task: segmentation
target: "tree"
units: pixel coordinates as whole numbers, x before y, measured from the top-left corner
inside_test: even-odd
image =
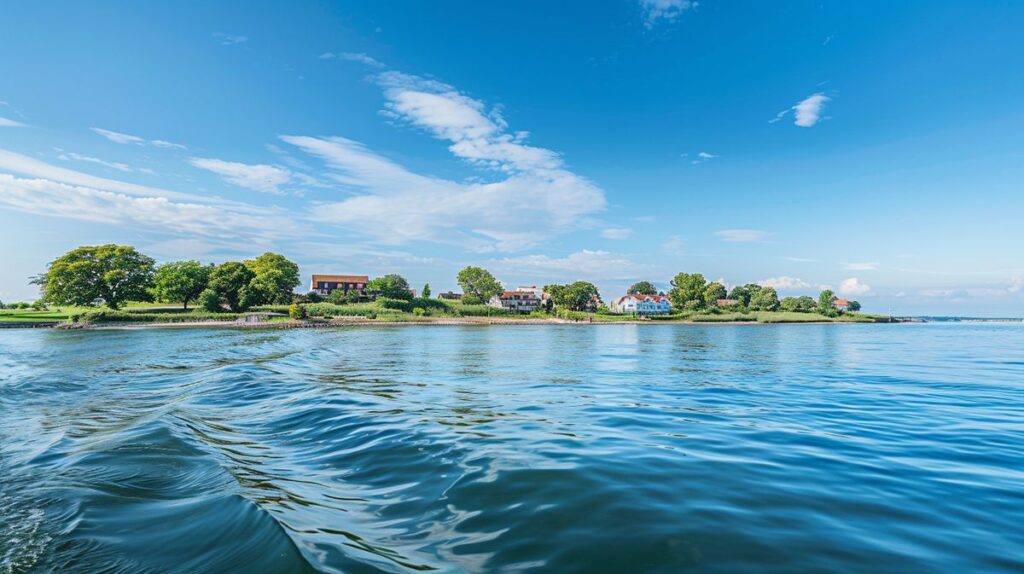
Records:
[[[785,297],[780,302],[780,306],[782,310],[796,312],[810,312],[815,310],[817,304],[811,296],[801,296],[799,297]]]
[[[771,287],[762,287],[751,296],[750,304],[750,308],[765,311],[774,311],[778,309],[780,305],[776,290]]]
[[[729,294],[728,298],[733,299],[738,301],[740,305],[745,306],[749,305],[751,294],[749,290],[744,286],[736,285]]]
[[[707,282],[703,275],[698,273],[691,274],[683,273],[678,273],[673,279],[671,283],[673,287],[670,291],[668,295],[674,307],[682,309],[686,307],[686,303],[690,301],[696,301],[698,306],[703,305],[704,301],[703,297],[705,287]]]
[[[659,292],[652,282],[645,281],[640,281],[630,286],[627,291],[627,294],[650,295],[655,295]]]
[[[293,291],[300,283],[298,265],[279,254],[267,252],[251,260],[247,260],[243,263],[254,275],[247,292],[250,304],[256,305],[265,304],[286,304],[291,303],[294,295]]]
[[[216,267],[211,273],[207,290],[200,295],[205,308],[212,311],[220,310],[221,305],[225,304],[234,312],[240,312],[246,310],[255,300],[249,286],[256,274],[244,264],[239,262],[226,262]],[[211,292],[212,296],[206,293]]]
[[[357,303],[360,299],[360,291],[353,289],[348,290],[338,289],[334,289],[327,297],[327,302],[334,304],[340,304]]]
[[[853,312],[861,311],[861,304],[857,301],[851,299],[848,303],[847,310]]]
[[[189,301],[194,301],[207,286],[212,269],[212,267],[202,265],[198,260],[165,263],[157,267],[154,275],[152,292],[158,301],[183,303],[183,308],[188,309]]]
[[[561,307],[575,311],[583,311],[588,309],[594,301],[600,302],[599,292],[596,286],[591,283],[583,281],[578,281],[567,285],[549,285],[544,287],[544,291],[549,295],[550,299],[555,306]]]
[[[463,303],[486,303],[491,297],[501,294],[504,290],[503,286],[494,277],[491,273],[481,267],[468,266],[460,271],[457,276],[457,282],[464,291]]]
[[[703,294],[703,299],[706,305],[714,307],[719,299],[727,299],[727,292],[725,286],[717,282],[711,282],[705,288]]]
[[[116,310],[122,303],[133,300],[148,300],[153,273],[154,260],[140,253],[130,246],[107,244],[99,246],[83,246],[68,252],[49,264],[47,272],[33,281],[43,286],[43,298],[50,303],[68,305],[90,306],[99,298],[109,307]]]
[[[426,283],[423,288],[421,293],[421,297],[424,298],[429,298],[431,295],[431,291],[429,283]]]
[[[371,280],[367,285],[367,290],[375,292],[381,296],[394,299],[411,300],[412,296],[411,290],[408,283],[402,276],[395,274],[391,274]]]
[[[818,309],[819,313],[827,315],[833,312],[834,308],[834,304],[837,298],[832,290],[826,289],[820,293],[818,300]]]

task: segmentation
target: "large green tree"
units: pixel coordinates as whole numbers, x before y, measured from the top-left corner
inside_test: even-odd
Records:
[[[239,262],[226,262],[216,267],[211,273],[207,289],[200,296],[200,300],[206,309],[212,311],[219,311],[222,305],[226,305],[234,312],[240,312],[246,310],[255,300],[249,290],[249,286],[256,274],[244,264]]]
[[[583,281],[577,281],[573,283],[565,285],[554,284],[545,286],[544,290],[549,296],[552,303],[556,306],[576,311],[581,311],[585,310],[595,301],[600,302],[599,292],[596,286],[591,283]]]
[[[818,300],[818,312],[822,314],[831,314],[834,310],[834,304],[837,298],[832,290],[826,289],[820,293]]]
[[[857,312],[861,310],[861,304],[857,301],[851,299],[848,303],[847,310],[853,312]]]
[[[125,302],[135,300],[148,300],[154,269],[154,260],[138,252],[134,247],[111,244],[96,246],[83,246],[70,251],[50,263],[47,272],[34,280],[43,287],[43,299],[50,303],[68,305],[91,305],[100,298],[110,308],[117,309]]]
[[[190,260],[189,261],[169,262],[157,267],[154,275],[152,293],[158,301],[183,303],[183,308],[188,309],[189,301],[194,301],[207,286],[213,268],[202,264],[198,261]]]
[[[683,309],[689,301],[696,302],[690,306],[702,306],[704,303],[704,292],[707,282],[704,276],[698,273],[691,274],[685,273],[678,273],[671,282],[672,288],[668,295],[674,307],[678,309]]]
[[[412,293],[408,283],[401,275],[395,274],[390,274],[371,280],[367,285],[367,290],[374,292],[381,296],[394,299],[412,300]]]
[[[640,281],[630,286],[627,291],[627,294],[650,295],[654,295],[659,292],[653,283],[646,281]]]
[[[762,287],[752,294],[749,305],[751,309],[766,311],[774,311],[778,309],[780,305],[776,290],[771,287]]]
[[[717,305],[718,299],[727,299],[727,291],[725,286],[717,282],[711,282],[705,288],[703,294],[703,299],[706,305],[713,307]]]
[[[294,289],[300,284],[299,271],[298,265],[279,254],[268,252],[250,260],[246,260],[244,264],[254,275],[247,291],[251,304],[257,305],[264,304],[290,304],[294,296]]]
[[[809,296],[801,296],[799,297],[785,297],[780,302],[781,309],[786,311],[801,312],[810,312],[815,310],[817,305],[813,298]]]
[[[501,294],[504,290],[502,284],[487,270],[479,267],[467,266],[458,273],[457,282],[464,291],[463,303],[486,303],[491,297]]]
[[[428,284],[427,282],[424,286],[420,295],[423,298],[430,298],[431,294],[431,290],[429,282]]]

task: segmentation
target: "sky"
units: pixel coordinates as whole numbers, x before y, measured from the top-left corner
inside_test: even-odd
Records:
[[[39,295],[28,279],[70,248],[114,242],[133,245],[159,262],[188,259],[219,263],[276,251],[299,263],[306,284],[311,273],[402,274],[417,288],[428,282],[434,292],[456,289],[455,274],[467,264],[487,267],[508,287],[588,280],[610,301],[635,281],[648,280],[666,290],[674,273],[697,272],[730,285],[755,282],[776,287],[780,295],[814,295],[825,286],[877,313],[996,316],[1024,316],[1024,23],[1024,2],[742,2],[667,0],[610,0],[603,2],[61,2],[9,4],[0,20],[0,282],[0,301],[33,300]]]

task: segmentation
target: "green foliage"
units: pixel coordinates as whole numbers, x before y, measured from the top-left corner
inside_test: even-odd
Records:
[[[683,273],[678,273],[673,279],[671,283],[673,287],[670,291],[668,295],[674,307],[682,309],[687,308],[687,304],[691,303],[690,308],[698,308],[704,305],[704,292],[707,282],[704,276],[698,273],[691,274]]]
[[[249,286],[255,276],[254,272],[241,262],[226,262],[216,267],[211,273],[207,291],[214,293],[218,299],[217,310],[222,304],[226,305],[234,312],[242,312],[252,305],[258,296],[250,291]],[[201,297],[204,308],[213,312],[212,297],[204,292]]]
[[[135,312],[111,310],[91,310],[70,315],[69,320],[74,323],[88,324],[95,323],[173,323],[236,319],[241,317],[241,314],[223,313],[214,313],[194,311],[177,313]]]
[[[158,301],[183,303],[183,308],[187,309],[189,302],[194,300],[206,289],[213,267],[203,265],[197,260],[165,263],[157,267],[154,275],[152,293]]]
[[[590,307],[593,301],[600,301],[599,293],[597,287],[591,283],[583,281],[577,281],[571,284],[563,285],[554,284],[545,286],[544,290],[549,296],[552,303],[557,307],[574,311],[584,311]]]
[[[627,290],[627,294],[652,295],[658,294],[658,290],[653,283],[646,281],[640,281],[630,286]]]
[[[778,309],[780,305],[776,290],[771,287],[763,287],[752,294],[749,305],[750,309],[764,311],[774,311]]]
[[[414,307],[412,310],[413,314],[417,316],[423,316],[427,314],[426,310],[421,307]]]
[[[288,314],[291,319],[296,320],[301,320],[307,318],[307,311],[304,305],[292,303],[288,308]]]
[[[739,301],[742,306],[746,306],[749,305],[751,294],[749,290],[744,286],[735,286],[729,294],[727,298]]]
[[[421,293],[420,296],[424,298],[430,298],[431,294],[431,289],[429,283],[426,283],[423,288]]]
[[[716,307],[718,299],[727,299],[727,292],[725,286],[717,282],[712,282],[706,286],[703,293],[703,297],[705,304],[711,307]]]
[[[780,302],[780,307],[783,311],[809,313],[815,311],[817,307],[817,305],[813,298],[809,296],[801,296],[799,297],[785,297]]]
[[[200,294],[197,300],[200,307],[209,312],[216,312],[223,311],[223,307],[221,297],[214,291],[208,288],[201,293]]]
[[[818,300],[818,312],[822,314],[828,314],[834,311],[834,305],[837,298],[832,290],[826,289],[820,293]]]
[[[279,254],[267,252],[251,260],[245,260],[244,265],[254,274],[246,291],[246,297],[248,305],[269,304],[286,304],[291,302],[294,290],[300,283],[298,265]]]
[[[704,306],[703,301],[695,299],[691,300],[685,301],[682,307],[685,311],[689,311],[691,312],[701,310]]]
[[[412,293],[408,283],[401,275],[394,274],[390,274],[371,280],[367,285],[367,290],[375,292],[381,297],[393,299],[399,299],[407,301],[412,299]]]
[[[387,309],[408,312],[411,310],[412,306],[410,300],[398,299],[384,297],[380,297],[376,300],[376,304],[382,309]]]
[[[856,312],[861,310],[861,305],[858,301],[850,300],[847,307],[847,311]]]
[[[136,251],[133,247],[110,244],[98,246],[84,246],[72,250],[50,263],[47,272],[34,281],[43,286],[43,299],[54,304],[83,306],[92,305],[95,300],[100,299],[111,309],[116,309],[124,302],[135,300],[149,300],[148,289],[152,282],[154,260]]]
[[[488,302],[492,296],[501,294],[504,290],[503,286],[495,279],[491,273],[481,267],[468,266],[460,271],[457,276],[457,282],[464,291],[464,302],[471,304],[480,304]]]
[[[341,289],[334,289],[328,296],[326,300],[331,303],[340,305],[352,303],[358,303],[360,300],[360,292],[355,289],[346,291]]]

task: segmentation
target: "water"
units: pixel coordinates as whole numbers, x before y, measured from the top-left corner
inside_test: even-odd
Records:
[[[1021,325],[676,326],[664,325],[355,328],[332,330],[133,330],[94,332],[0,330],[0,572],[558,572],[990,572],[1022,572],[1024,563],[1024,330]]]

